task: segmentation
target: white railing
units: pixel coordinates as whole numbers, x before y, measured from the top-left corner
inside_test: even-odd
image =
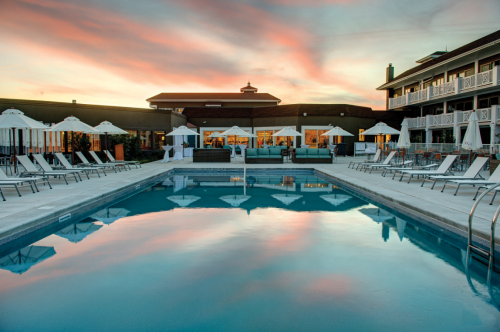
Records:
[[[431,127],[435,126],[452,127],[454,123],[454,113],[443,113],[445,114],[434,115],[430,115],[429,118],[429,126]]]
[[[426,152],[448,152],[459,151],[462,153],[469,153],[470,151],[461,148],[461,144],[453,143],[411,143],[410,148],[406,149],[409,153],[413,153],[418,150]],[[487,144],[483,144],[483,147],[475,152],[481,152],[488,153],[492,147],[495,151],[499,151],[500,145],[498,144],[493,145]],[[386,150],[388,149],[391,150],[398,149],[396,141],[389,143],[383,143],[380,147]]]
[[[476,110],[476,114],[478,117],[479,122],[487,122],[491,121],[492,117],[492,108],[486,108],[484,109],[480,109]],[[465,123],[469,122],[470,118],[471,115],[473,111],[458,111],[457,114],[459,123]]]
[[[488,86],[500,84],[500,66],[496,66],[491,70],[480,73],[477,73],[471,76],[458,78],[459,79],[453,81],[444,83],[436,86],[431,86],[425,89],[394,98],[389,98],[389,109],[400,107],[405,105],[443,97],[452,94],[456,94],[473,89],[486,87]]]
[[[469,111],[458,111],[451,113],[445,113],[437,115],[429,115],[425,117],[408,118],[408,128],[411,129],[426,128],[427,123],[429,127],[453,127],[455,122],[455,116],[459,124],[468,123],[473,110]],[[479,122],[490,122],[492,119],[492,108],[485,108],[476,110]],[[497,115],[496,118],[500,120],[500,108],[496,108]]]
[[[426,126],[426,117],[419,117],[415,118],[409,118],[407,119],[408,123],[408,127],[409,129],[416,128],[425,128]]]

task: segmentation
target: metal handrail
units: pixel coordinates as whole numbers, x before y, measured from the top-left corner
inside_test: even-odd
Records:
[[[489,193],[493,190],[500,186],[500,183],[497,183],[490,188],[483,192],[479,198],[475,202],[473,206],[469,215],[468,226],[468,241],[467,254],[466,269],[469,263],[470,253],[472,245],[473,247],[472,240],[472,223],[473,217],[478,205],[483,198]],[[485,257],[489,259],[489,268],[491,269],[493,266],[493,261],[495,245],[495,240],[494,236],[495,230],[495,225],[500,213],[500,206],[496,212],[493,218],[491,228],[490,244],[490,248],[489,257]],[[486,251],[482,250],[485,254],[489,254]]]

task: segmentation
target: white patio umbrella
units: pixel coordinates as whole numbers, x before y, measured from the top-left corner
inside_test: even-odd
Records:
[[[247,195],[226,195],[219,198],[234,207],[237,207],[244,202],[251,198],[251,196]]]
[[[123,208],[109,208],[109,207],[104,209],[97,212],[91,216],[94,219],[108,225],[119,219],[120,219],[128,215],[131,211],[128,210]]]
[[[295,201],[303,197],[302,195],[292,194],[274,194],[270,196],[274,197],[273,198],[277,199],[283,203],[288,206],[289,205]]]
[[[290,127],[286,127],[281,130],[271,136],[282,137],[287,137],[287,148],[289,145],[288,137],[292,137],[301,136],[303,135],[299,132],[295,130]]]
[[[49,127],[42,123],[26,116],[21,111],[12,108],[4,111],[0,116],[0,129],[12,129],[13,143],[14,147],[13,151],[14,159],[14,171],[17,172],[17,159],[15,158],[16,154],[16,138],[18,129],[46,129]]]
[[[201,197],[192,195],[173,195],[175,196],[170,196],[166,198],[182,207],[185,207],[198,200],[202,198]]]
[[[98,126],[94,127],[94,129],[105,134],[105,142],[106,150],[108,150],[108,145],[107,147],[108,142],[107,135],[110,134],[128,134],[128,132],[122,129],[117,127],[110,122],[108,121],[102,121]],[[106,159],[108,159],[108,156],[106,152]]]
[[[379,122],[373,127],[359,134],[360,135],[365,135],[363,136],[370,135],[374,136],[393,135],[399,135],[400,133],[401,132],[393,128],[382,122]]]
[[[397,145],[398,147],[403,149],[408,148],[411,146],[410,138],[409,133],[408,126],[408,122],[406,118],[405,117],[402,123],[401,133],[400,133]],[[407,153],[403,154],[403,162],[404,164],[405,155]]]
[[[393,219],[394,217],[395,216],[386,211],[380,208],[363,208],[365,209],[360,209],[359,211],[372,219],[376,222],[379,223],[384,221]]]
[[[256,137],[256,136],[252,134],[245,131],[244,130],[237,126],[233,126],[233,127],[221,133],[220,134],[220,135],[225,136],[236,136],[236,143],[238,142],[238,138],[241,137]]]
[[[71,242],[76,243],[82,241],[85,237],[98,230],[102,227],[102,225],[98,225],[92,222],[79,222],[64,228],[56,233],[55,234],[61,237],[65,238]]]
[[[398,235],[401,241],[403,241],[405,228],[406,226],[406,221],[400,218],[396,217],[396,221],[397,227]]]
[[[472,151],[482,148],[483,144],[481,139],[477,115],[474,110],[470,116],[468,125],[462,144],[462,148],[470,151],[469,161],[472,162],[471,157]]]
[[[88,134],[101,134],[103,133],[95,129],[91,126],[82,122],[78,118],[71,116],[64,119],[64,121],[58,123],[52,126],[45,131],[52,132],[59,132],[63,131],[72,132],[80,132]],[[72,163],[74,163],[74,152],[75,148],[72,145]]]
[[[217,132],[215,132],[210,135],[208,135],[208,137],[213,138],[222,138],[226,136],[222,135],[220,134],[222,133],[215,131]]]
[[[21,274],[25,272],[35,265],[43,261],[56,254],[56,253],[53,247],[35,246],[28,246],[21,249],[4,257],[0,258],[0,269],[8,270],[14,273]]]
[[[320,136],[354,136],[354,135],[348,132],[337,126],[335,127]]]
[[[320,197],[334,206],[339,206],[352,198],[352,196],[344,194],[332,194],[328,195],[321,195]]]
[[[185,126],[181,126],[166,135],[168,136],[183,136],[188,135],[186,136],[195,135],[199,135],[199,134],[189,129]],[[184,143],[183,145],[183,159],[184,157]]]

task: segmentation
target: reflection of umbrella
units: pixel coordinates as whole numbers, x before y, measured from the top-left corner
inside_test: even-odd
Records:
[[[396,221],[397,227],[398,235],[401,241],[403,240],[405,228],[406,226],[406,220],[404,220],[400,218],[396,217]]]
[[[92,215],[91,217],[98,221],[100,221],[108,225],[121,218],[127,216],[130,211],[122,208],[107,208],[102,210],[101,210]]]
[[[251,196],[247,195],[226,195],[219,198],[234,207],[237,207],[244,202],[251,198]]]
[[[279,200],[286,205],[288,205],[300,198],[304,196],[301,195],[293,194],[273,194],[272,197]]]
[[[337,207],[338,206],[346,202],[350,199],[352,198],[352,196],[344,194],[331,194],[329,195],[321,195],[320,197],[326,201]]]
[[[200,199],[201,197],[190,195],[179,195],[175,196],[170,196],[166,198],[182,207],[185,207],[194,202]]]
[[[393,215],[386,211],[380,208],[366,208],[358,210],[367,216],[371,218],[376,222],[379,223],[394,218],[394,215]]]
[[[33,266],[52,256],[56,254],[56,253],[53,247],[29,246],[1,258],[0,259],[0,268],[11,271],[11,272],[21,274],[25,272]]]
[[[76,243],[82,241],[85,237],[94,232],[100,229],[103,225],[97,225],[92,222],[82,222],[80,223],[76,223],[65,228],[55,233],[57,235],[67,239],[71,242]]]
[[[172,180],[173,180],[174,188],[174,193],[187,187],[187,177],[183,176],[180,176],[176,175],[177,176],[174,176]]]

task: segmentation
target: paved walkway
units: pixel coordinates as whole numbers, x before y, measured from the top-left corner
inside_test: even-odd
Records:
[[[202,170],[243,168],[242,158],[237,158],[237,163],[207,163],[193,164],[188,157],[185,162],[177,161],[166,163],[156,162],[144,164],[142,168],[120,173],[107,172],[108,176],[99,178],[95,175],[78,183],[69,180],[69,186],[59,180],[51,180],[54,189],[50,190],[47,186],[39,185],[40,192],[35,194],[27,187],[22,190],[22,197],[17,197],[15,190],[2,186],[7,202],[0,202],[2,206],[0,213],[0,239],[13,233],[34,225],[38,219],[52,215],[56,215],[58,210],[101,198],[112,192],[166,172],[173,169],[198,169]],[[439,192],[443,185],[437,185],[434,190],[430,190],[430,182],[421,189],[419,181],[413,181],[409,184],[380,176],[381,171],[370,174],[357,171],[346,167],[350,161],[364,159],[364,157],[340,157],[337,164],[307,165],[299,165],[291,163],[285,163],[281,165],[247,165],[247,169],[290,168],[308,168],[315,169],[339,180],[414,210],[466,231],[468,216],[473,203],[472,198],[475,192],[474,187],[463,187],[457,196],[452,196],[455,189],[451,188],[444,193]],[[474,228],[481,233],[483,238],[488,238],[492,217],[500,201],[500,196],[492,206],[488,205],[491,198],[486,198],[480,205],[475,219]],[[486,171],[483,176],[488,176]]]

